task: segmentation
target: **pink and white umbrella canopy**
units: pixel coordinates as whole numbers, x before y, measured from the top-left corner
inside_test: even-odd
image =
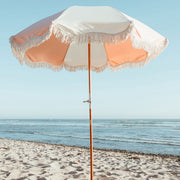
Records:
[[[108,68],[113,71],[127,67],[139,67],[148,63],[152,59],[159,55],[168,44],[168,40],[153,30],[142,23],[124,14],[117,10],[110,7],[84,7],[74,6],[42,20],[30,26],[16,35],[11,37],[10,41],[13,52],[22,65],[23,62],[32,67],[47,67],[55,71],[62,69],[63,67],[68,70],[73,71],[84,69],[88,69],[89,77],[89,99],[85,102],[89,103],[90,135],[90,146],[91,168],[91,180],[93,180],[93,151],[92,128],[91,94],[91,70],[98,72],[100,72]]]
[[[63,67],[68,70],[73,71],[84,69],[88,69],[88,43],[91,43],[91,68],[93,71],[100,72],[108,68],[113,71],[127,67],[139,67],[148,63],[152,59],[159,55],[168,44],[168,40],[144,24],[111,7],[84,7],[75,6],[68,8],[63,11],[39,21],[36,23],[30,26],[16,35],[11,37],[10,40],[11,45],[14,56],[19,60],[21,64],[25,63],[32,67],[47,67],[56,71],[61,70]]]

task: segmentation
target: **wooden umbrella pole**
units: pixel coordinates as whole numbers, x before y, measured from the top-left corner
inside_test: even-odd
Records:
[[[88,45],[88,65],[89,81],[89,114],[90,130],[90,160],[91,164],[90,168],[91,174],[91,180],[93,180],[93,140],[92,135],[93,137],[92,130],[92,118],[91,103],[91,46],[89,42]]]

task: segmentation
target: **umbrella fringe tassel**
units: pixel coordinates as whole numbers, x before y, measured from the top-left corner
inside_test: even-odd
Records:
[[[92,64],[91,70],[97,72],[101,72],[108,68],[112,71],[115,71],[129,67],[133,68],[136,67],[140,67],[146,65],[152,59],[158,56],[164,49],[168,44],[168,40],[166,38],[161,42],[154,42],[156,41],[149,42],[145,42],[137,33],[136,28],[133,28],[133,23],[130,23],[129,27],[123,32],[120,33],[115,35],[111,35],[98,33],[89,33],[78,36],[68,33],[67,32],[62,26],[53,24],[50,28],[44,35],[31,38],[24,43],[22,44],[17,44],[14,39],[14,36],[10,37],[10,41],[12,49],[12,51],[15,57],[19,60],[20,64],[23,64],[23,62],[29,66],[33,68],[38,68],[42,67],[44,68],[48,68],[54,71],[60,71],[64,67],[66,70],[71,71],[84,70],[88,70],[88,66],[86,65],[74,66],[64,63],[59,66],[55,66],[50,64],[46,62],[34,62],[30,61],[26,55],[26,51],[31,48],[39,45],[50,38],[52,34],[53,33],[56,37],[58,39],[66,43],[70,43],[73,41],[77,41],[77,43],[88,43],[90,38],[92,42],[96,42],[111,43],[115,44],[120,41],[122,42],[124,41],[129,37],[131,38],[132,46],[137,49],[144,49],[148,54],[145,60],[141,61],[142,62],[130,63],[125,63],[118,66],[111,66],[107,59],[107,63],[101,66],[93,66]]]

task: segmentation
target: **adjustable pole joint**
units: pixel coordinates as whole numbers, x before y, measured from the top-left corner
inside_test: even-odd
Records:
[[[83,101],[83,103],[89,103],[90,105],[91,101],[90,99]]]

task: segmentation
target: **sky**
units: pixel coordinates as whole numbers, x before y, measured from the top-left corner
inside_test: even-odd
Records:
[[[146,66],[139,68],[130,68],[121,70],[117,72],[112,72],[108,69],[101,73],[92,72],[92,112],[93,118],[120,118],[180,118],[180,62],[179,58],[180,48],[180,37],[179,33],[180,29],[180,0],[125,0],[85,0],[45,0],[20,0],[16,1],[12,0],[0,0],[0,101],[0,118],[16,119],[21,118],[76,118],[74,119],[83,118],[88,119],[88,104],[84,104],[83,101],[88,99],[88,72],[84,71],[70,72],[63,70],[59,72],[54,72],[48,69],[33,69],[25,65],[21,66],[16,58],[13,56],[9,42],[9,37],[16,34],[28,26],[41,19],[61,11],[64,9],[74,5],[85,6],[110,6],[115,8],[134,18],[139,20],[169,39],[169,45],[160,56],[153,60]]]

